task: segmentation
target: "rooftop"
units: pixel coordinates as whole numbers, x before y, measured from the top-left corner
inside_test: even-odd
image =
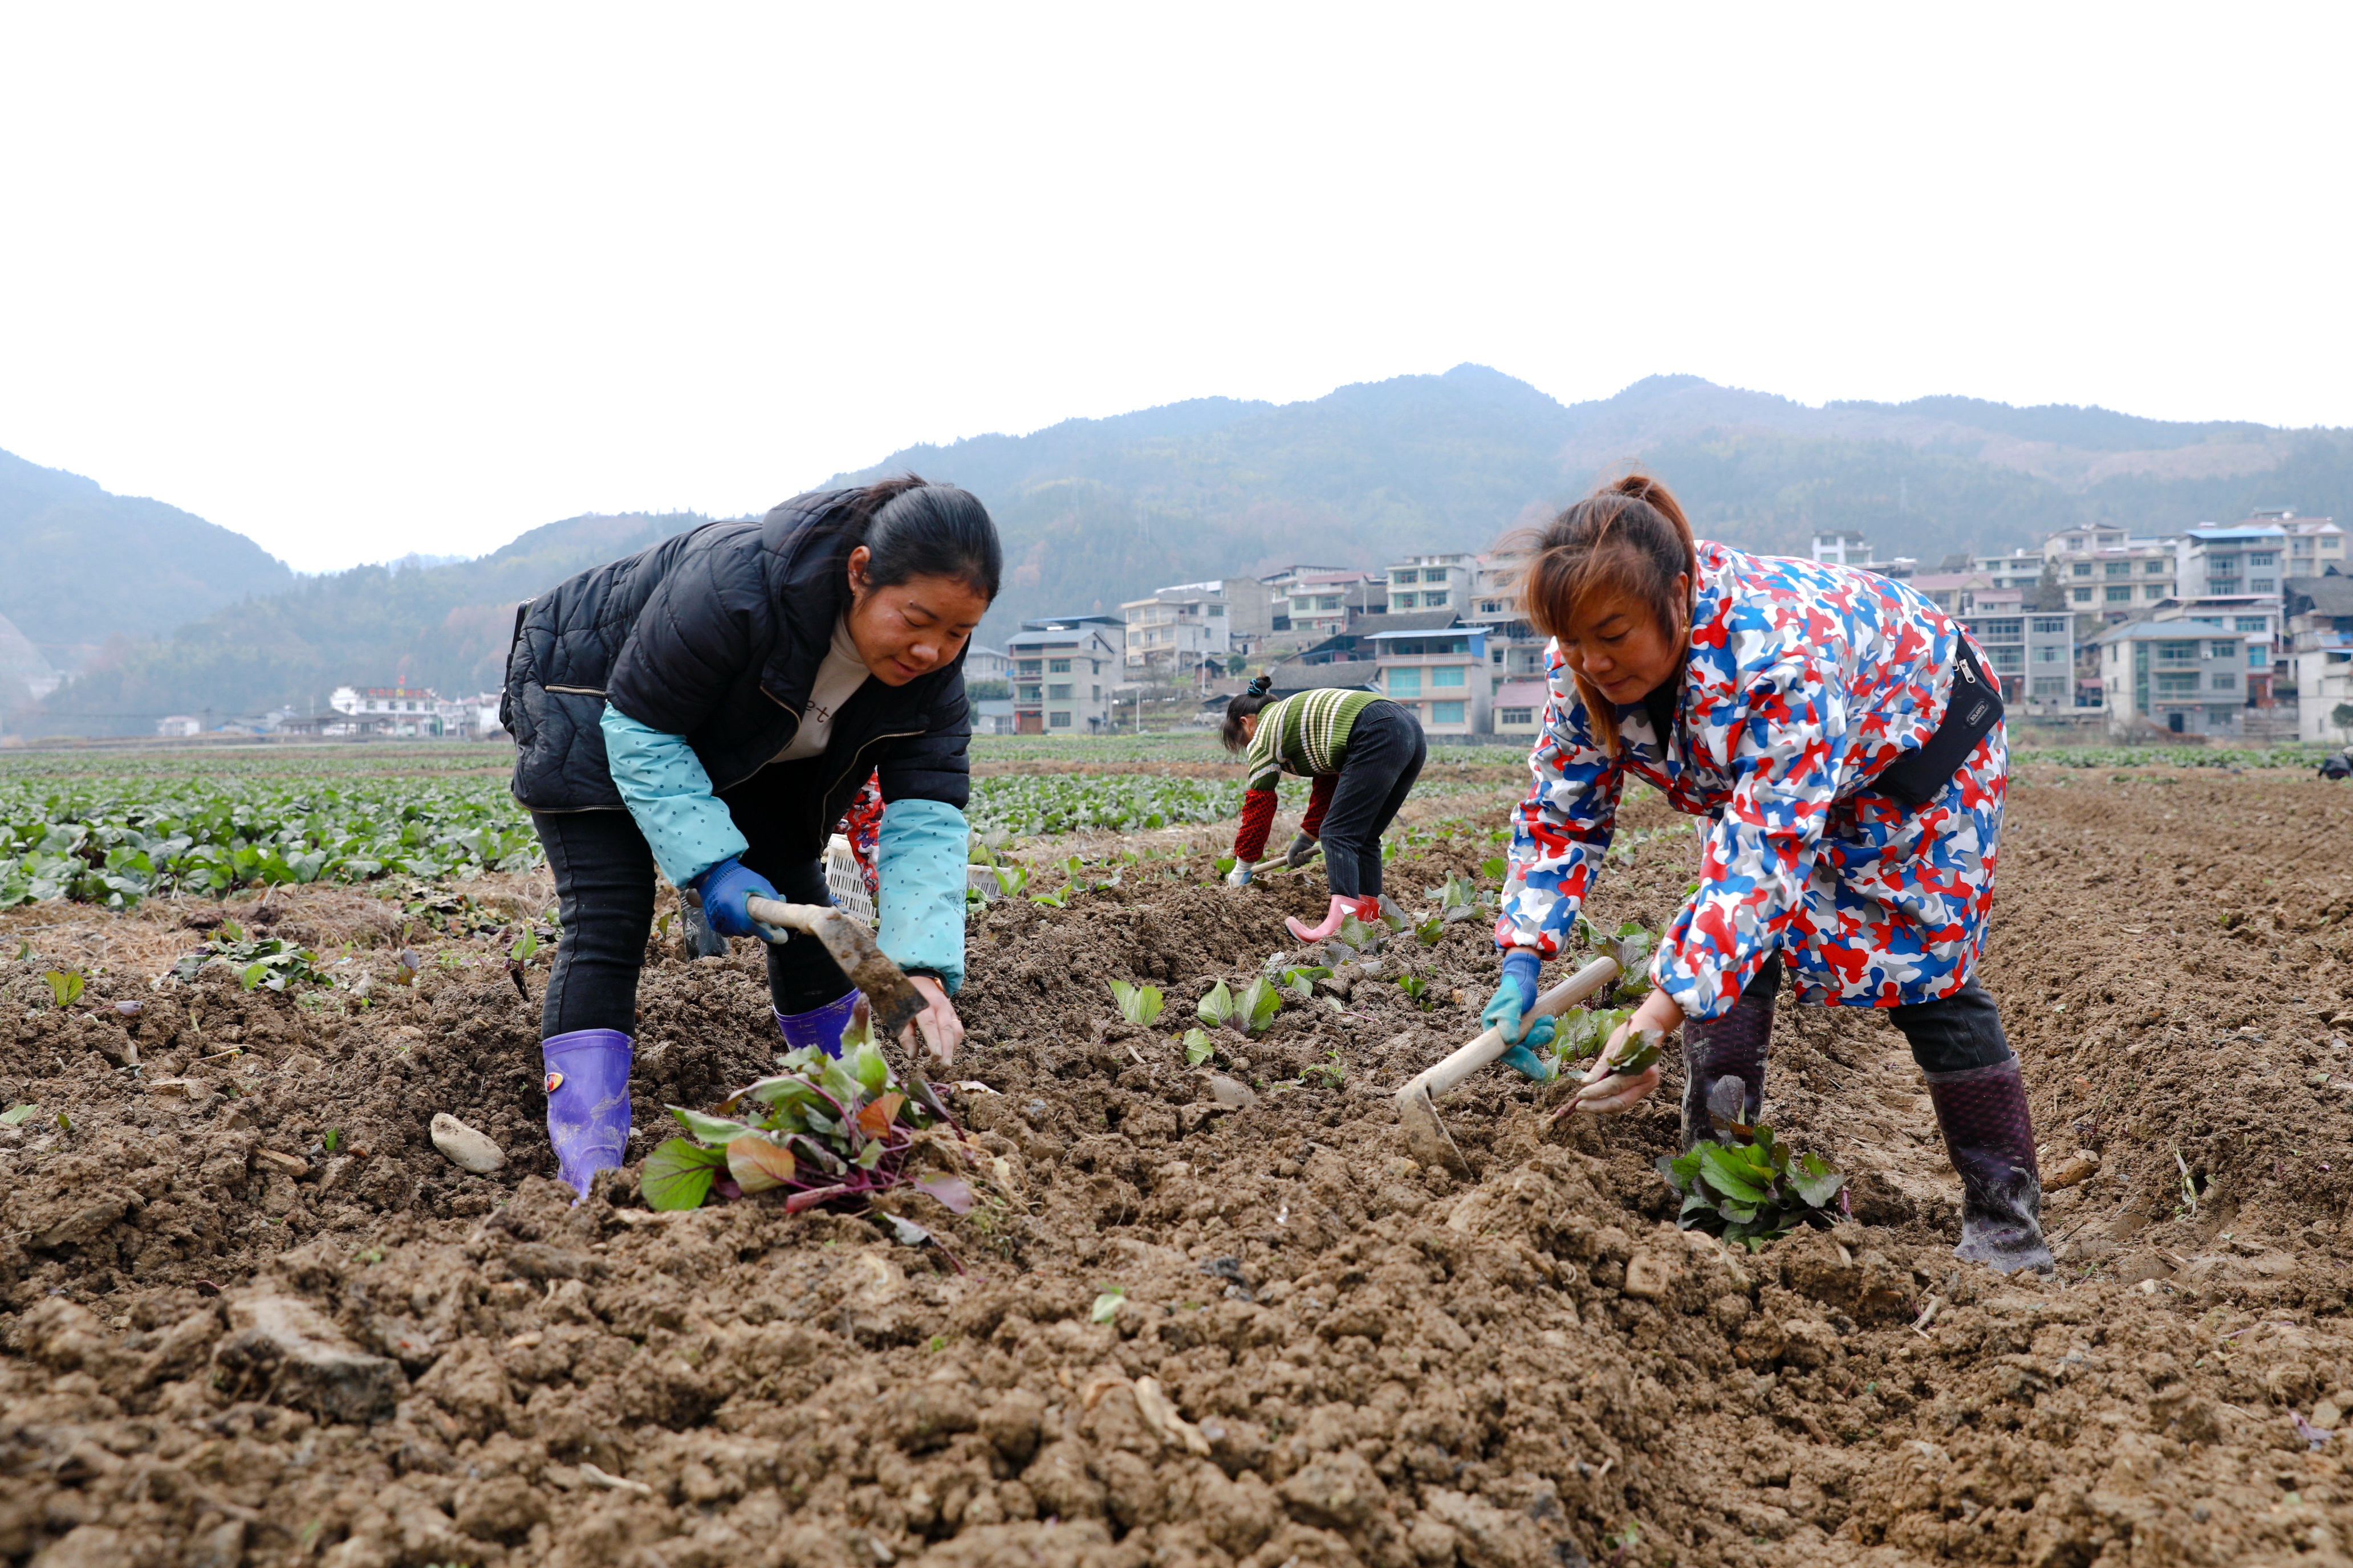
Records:
[[[2092,640],[2098,644],[2132,640],[2193,640],[2210,637],[2222,628],[2203,626],[2198,623],[2177,620],[2168,622],[2139,621],[2120,623],[2106,629]],[[2230,634],[2252,639],[2263,636],[2260,633]]]
[[[1435,631],[1452,629],[1478,630],[1483,632],[1484,627],[1472,627],[1462,622],[1457,613],[1450,610],[1430,610],[1415,612],[1393,612],[1382,617],[1381,629],[1366,635],[1376,640],[1423,635]]]
[[[1493,699],[1493,705],[1514,707],[1543,707],[1548,702],[1550,693],[1548,682],[1541,679],[1508,680],[1496,690]]]
[[[1379,667],[1372,661],[1348,661],[1313,665],[1287,661],[1273,669],[1273,694],[1279,696],[1312,689],[1329,689],[1372,688],[1375,683]]]
[[[2205,525],[2186,530],[2186,536],[2194,542],[2211,543],[2251,542],[2283,537],[2286,530],[2278,523],[2251,523],[2231,526]]]
[[[2284,608],[2288,614],[2317,614],[2329,616],[2353,616],[2353,577],[2331,574],[2319,576],[2293,576],[2283,580]]]
[[[1041,616],[1025,619],[1020,624],[1023,632],[1048,630],[1071,629],[1090,626],[1118,626],[1124,625],[1119,616],[1099,614]]]

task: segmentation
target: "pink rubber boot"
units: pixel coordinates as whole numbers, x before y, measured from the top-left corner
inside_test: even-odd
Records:
[[[1353,914],[1368,925],[1380,918],[1377,896],[1358,900],[1335,895],[1331,900],[1325,919],[1319,926],[1312,928],[1303,925],[1294,917],[1286,917],[1286,927],[1294,939],[1303,942],[1324,942],[1335,935],[1346,917]]]

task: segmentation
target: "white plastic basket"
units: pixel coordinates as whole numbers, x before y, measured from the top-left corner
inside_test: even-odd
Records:
[[[828,842],[826,857],[826,879],[828,896],[834,906],[872,928],[876,921],[876,911],[852,847],[845,837],[834,834]]]

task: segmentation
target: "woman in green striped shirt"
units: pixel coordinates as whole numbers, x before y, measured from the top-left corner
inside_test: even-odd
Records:
[[[1229,884],[1246,886],[1262,853],[1275,816],[1279,776],[1285,773],[1314,779],[1309,806],[1286,860],[1294,867],[1303,863],[1320,836],[1332,897],[1325,920],[1314,928],[1286,919],[1293,936],[1305,942],[1331,937],[1350,912],[1369,922],[1378,918],[1382,879],[1380,836],[1402,806],[1427,757],[1419,723],[1409,710],[1367,691],[1324,688],[1273,699],[1271,677],[1262,675],[1228,703],[1222,741],[1229,753],[1246,753],[1249,780]]]

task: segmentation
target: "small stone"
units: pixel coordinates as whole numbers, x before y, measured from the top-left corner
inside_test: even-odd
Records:
[[[305,1300],[291,1297],[249,1296],[233,1300],[228,1312],[232,1334],[218,1345],[213,1357],[218,1384],[233,1397],[258,1398],[302,1409],[328,1421],[363,1423],[390,1416],[405,1384],[399,1366],[390,1359],[364,1352],[344,1338],[331,1320]]]
[[[336,1190],[343,1184],[353,1163],[353,1156],[342,1155],[329,1160],[317,1184],[319,1195],[323,1196]]]
[[[1224,1075],[1211,1074],[1207,1080],[1211,1098],[1219,1104],[1229,1109],[1247,1109],[1259,1103],[1259,1096],[1248,1086]]]
[[[2058,1163],[2044,1182],[2045,1190],[2057,1190],[2078,1185],[2097,1173],[2100,1167],[2099,1158],[2095,1152],[2087,1150],[2077,1152]]]
[[[259,1148],[254,1151],[252,1158],[256,1163],[269,1171],[297,1178],[307,1174],[310,1167],[308,1162],[301,1156],[270,1149]]]
[[[1665,1258],[1649,1253],[1637,1253],[1627,1264],[1623,1294],[1645,1300],[1658,1300],[1664,1295],[1674,1276],[1673,1266]]]
[[[287,1075],[295,1077],[307,1076],[319,1070],[322,1065],[320,1058],[304,1053],[297,1052],[286,1058],[280,1064],[280,1070]]]
[[[2312,1417],[2312,1425],[2322,1429],[2334,1429],[2339,1425],[2343,1415],[2342,1409],[2333,1398],[2324,1397],[2315,1407]]]
[[[474,1173],[488,1173],[502,1167],[506,1158],[498,1145],[486,1135],[443,1111],[433,1116],[428,1131],[435,1147],[454,1163]]]

